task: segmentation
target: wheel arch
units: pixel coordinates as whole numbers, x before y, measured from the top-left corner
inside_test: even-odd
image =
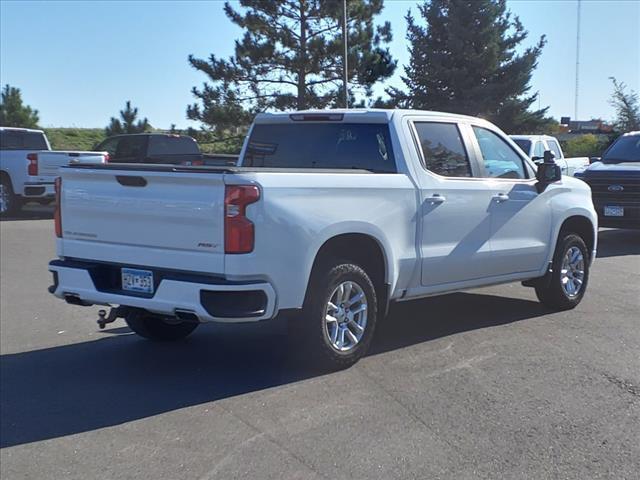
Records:
[[[597,225],[590,216],[577,212],[573,213],[564,218],[557,231],[553,240],[553,247],[551,250],[551,258],[553,258],[553,252],[554,252],[561,234],[565,232],[572,232],[578,234],[584,241],[588,249],[589,259],[590,263],[593,262],[597,245]]]
[[[316,251],[309,275],[309,279],[328,262],[338,259],[352,262],[363,268],[371,278],[377,293],[379,310],[384,316],[388,308],[391,286],[391,278],[393,273],[392,264],[385,247],[384,242],[369,232],[350,232],[346,233],[338,233],[325,239]],[[305,298],[308,296],[310,283],[308,281]]]

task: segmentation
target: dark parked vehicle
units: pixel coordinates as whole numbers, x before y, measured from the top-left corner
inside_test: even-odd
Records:
[[[154,164],[199,165],[235,165],[238,156],[217,154],[211,155],[202,153],[195,139],[188,136],[172,134],[152,133],[126,134],[109,137],[97,146],[96,150],[109,152],[111,163],[145,163]]]
[[[593,202],[599,218],[599,226],[617,228],[640,228],[640,131],[625,134],[618,138],[603,154],[601,158],[591,158],[592,163],[587,169],[576,173],[575,177],[579,178],[589,184],[592,190]]]

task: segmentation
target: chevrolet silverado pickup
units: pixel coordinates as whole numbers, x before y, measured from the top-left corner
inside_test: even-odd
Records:
[[[534,288],[539,300],[553,309],[575,308],[585,293],[596,248],[597,217],[588,184],[562,174],[550,155],[536,167],[508,137],[491,123],[477,118],[435,112],[402,110],[331,110],[257,115],[243,146],[238,166],[220,167],[124,164],[70,166],[62,169],[55,223],[58,258],[48,265],[54,279],[49,292],[71,304],[112,306],[107,318],[102,311],[102,323],[122,316],[135,333],[152,340],[175,340],[187,336],[202,322],[245,322],[287,317],[295,345],[304,345],[307,356],[333,368],[349,366],[367,352],[378,320],[387,313],[390,303],[492,284],[519,281]]]
[[[518,146],[536,163],[542,161],[544,152],[548,150],[554,154],[554,160],[560,167],[563,174],[573,176],[576,171],[586,168],[589,164],[589,157],[574,157],[566,158],[558,140],[554,137],[546,135],[511,135],[511,137]]]
[[[47,203],[54,200],[54,180],[58,174],[59,167],[71,163],[99,163],[108,161],[106,152],[52,151],[44,131],[18,128],[0,127],[0,214],[4,215],[18,211],[25,202],[33,200]]]
[[[640,131],[626,133],[620,137],[605,151],[600,158],[594,158],[591,165],[576,172],[575,177],[585,181],[592,189],[593,202],[599,218],[599,225],[603,227],[640,229]]]

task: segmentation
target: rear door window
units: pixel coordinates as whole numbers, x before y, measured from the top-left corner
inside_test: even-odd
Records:
[[[430,171],[439,175],[449,177],[471,177],[472,173],[470,164],[458,126],[453,123],[425,122],[416,122],[414,126],[419,140],[426,168]]]
[[[3,150],[49,150],[45,139],[44,133],[40,132],[32,132],[16,130],[0,130],[0,148]]]
[[[368,170],[379,173],[393,173],[397,172],[391,144],[388,124],[313,123],[259,124],[254,126],[248,143],[242,166],[281,168],[356,169]]]

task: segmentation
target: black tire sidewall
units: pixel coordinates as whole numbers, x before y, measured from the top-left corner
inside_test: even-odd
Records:
[[[337,262],[330,267],[314,274],[311,282],[309,295],[301,317],[294,320],[297,324],[296,334],[305,336],[305,343],[314,357],[309,360],[319,365],[331,368],[345,368],[353,364],[367,352],[373,338],[377,319],[377,298],[375,288],[370,278],[364,270],[356,264]],[[352,281],[359,285],[364,292],[367,300],[367,324],[363,336],[357,345],[347,352],[340,352],[332,346],[325,330],[325,315],[326,307],[331,295],[337,286],[346,281]]]
[[[574,308],[580,303],[586,292],[589,279],[590,253],[581,237],[573,233],[566,233],[561,235],[554,256],[552,266],[552,274],[551,281],[548,287],[537,290],[539,299],[544,303],[550,306],[561,310]],[[565,292],[562,286],[561,278],[562,262],[568,250],[574,246],[579,248],[584,258],[584,276],[582,285],[579,294],[574,297],[569,297]]]

